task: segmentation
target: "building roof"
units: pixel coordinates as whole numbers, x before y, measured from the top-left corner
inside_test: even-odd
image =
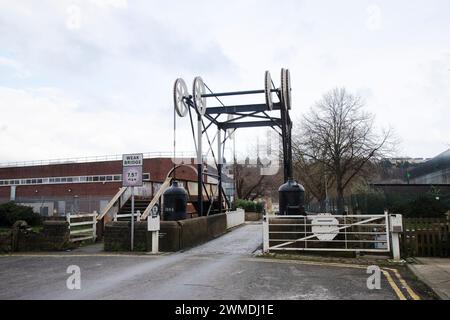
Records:
[[[444,152],[440,154],[432,159],[410,170],[409,169],[410,178],[417,178],[434,172],[443,170],[450,169],[450,148]]]

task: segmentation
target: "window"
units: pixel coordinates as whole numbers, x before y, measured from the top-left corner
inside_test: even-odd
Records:
[[[122,175],[118,174],[114,175],[110,175],[88,176],[81,176],[59,177],[37,178],[14,179],[12,180],[0,180],[0,185],[4,186],[15,185],[25,185],[48,184],[71,183],[99,182],[97,181],[105,182],[122,181]],[[146,172],[143,176],[143,181],[150,181],[150,174]]]
[[[150,180],[150,174],[149,173],[145,173],[144,175],[143,173],[143,180],[148,181]]]

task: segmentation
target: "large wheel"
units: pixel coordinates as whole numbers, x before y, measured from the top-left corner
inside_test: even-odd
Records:
[[[288,110],[291,110],[292,104],[292,96],[291,91],[292,93],[291,80],[290,73],[289,69],[286,69],[285,73],[286,79],[286,91],[287,89],[286,96],[287,106]]]
[[[197,77],[194,79],[193,86],[193,99],[194,105],[197,111],[200,115],[204,115],[206,110],[206,98],[201,96],[206,93],[206,88],[204,83],[201,77]]]
[[[271,76],[269,71],[266,71],[265,74],[265,86],[264,88],[265,92],[265,96],[266,104],[268,108],[268,110],[272,110],[273,108],[273,102],[271,88],[272,90],[272,81]]]
[[[288,69],[283,68],[281,71],[281,96],[282,104],[286,110],[290,110],[291,108],[291,82],[290,73]]]
[[[189,96],[188,90],[185,81],[180,78],[175,81],[174,88],[174,106],[177,113],[180,117],[185,117],[188,111],[188,103],[187,105],[186,100]]]

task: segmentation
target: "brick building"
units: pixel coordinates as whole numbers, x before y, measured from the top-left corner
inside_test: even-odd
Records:
[[[69,212],[91,212],[95,210],[99,212],[103,209],[122,186],[122,161],[119,155],[117,159],[109,160],[92,161],[74,160],[69,162],[65,161],[42,163],[11,164],[0,166],[0,204],[12,200],[18,203],[31,206],[43,215],[63,215]],[[143,169],[145,189],[145,196],[150,197],[156,193],[169,172],[174,166],[171,158],[152,157],[145,155]],[[191,164],[179,167],[176,171],[176,178],[183,183],[191,198],[195,198],[197,194],[197,170],[191,159]],[[204,179],[210,195],[217,196],[217,180],[205,174]],[[206,166],[209,171],[213,170],[210,166]]]

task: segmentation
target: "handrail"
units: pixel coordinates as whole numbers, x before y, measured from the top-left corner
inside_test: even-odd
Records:
[[[44,160],[39,160],[8,162],[0,163],[0,168],[13,167],[39,166],[46,165],[66,164],[77,163],[88,163],[92,162],[113,161],[121,161],[123,155],[114,155],[94,156],[82,157],[64,158]],[[144,159],[159,158],[171,158],[174,156],[174,152],[147,152],[143,154]],[[195,158],[196,154],[192,152],[176,152],[175,157],[178,158]]]
[[[161,186],[157,193],[156,193],[151,201],[141,216],[141,221],[147,219],[148,215],[149,215],[151,210],[156,203],[162,195],[166,189],[170,186],[171,177],[167,177],[163,184]]]
[[[112,208],[120,198],[127,189],[127,187],[121,187],[117,193],[116,194],[102,211],[102,212],[97,218],[97,220],[101,220]]]

